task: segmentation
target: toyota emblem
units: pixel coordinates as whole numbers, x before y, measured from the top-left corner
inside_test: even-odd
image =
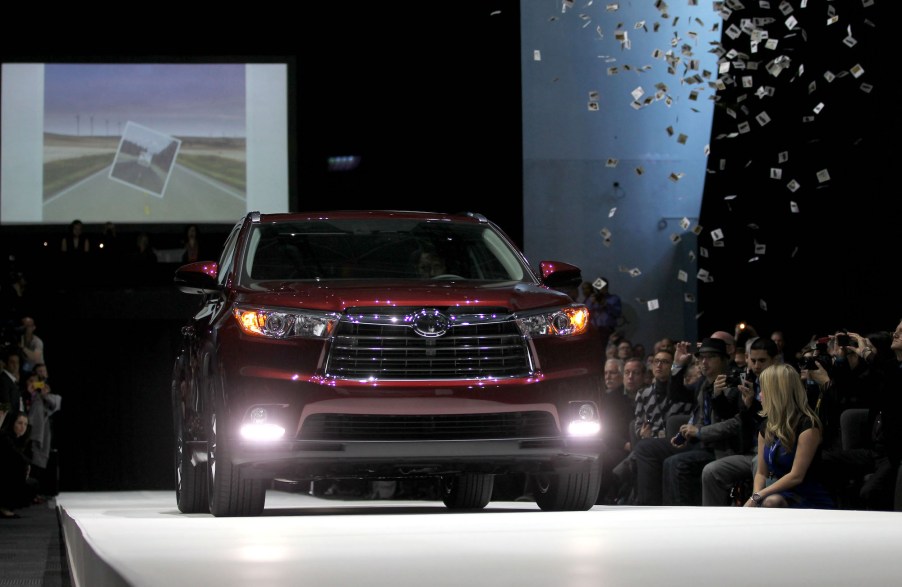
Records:
[[[436,309],[424,309],[409,316],[408,319],[412,323],[414,331],[421,336],[430,338],[439,337],[445,334],[449,327],[449,318]]]

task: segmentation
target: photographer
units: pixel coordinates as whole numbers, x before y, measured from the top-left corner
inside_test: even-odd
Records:
[[[690,422],[681,426],[676,438],[650,438],[639,441],[635,450],[639,505],[699,505],[701,501],[701,473],[705,465],[717,458],[735,453],[738,443],[737,433],[738,425],[733,419],[739,409],[740,393],[737,387],[726,384],[730,358],[727,345],[723,339],[711,337],[704,340],[696,352],[704,379],[699,390]],[[676,360],[682,368],[674,373],[674,377],[682,377],[688,361],[689,343],[679,343]],[[680,401],[692,401],[691,392],[688,397],[676,398]]]
[[[732,425],[736,427],[739,440],[739,454],[724,456],[706,465],[702,472],[703,506],[729,506],[731,493],[735,487],[748,485],[747,492],[750,488],[757,462],[757,442],[758,430],[762,419],[760,415],[761,405],[759,375],[768,367],[776,363],[779,352],[777,346],[772,340],[759,337],[750,340],[748,356],[749,370],[736,380],[741,394],[742,402]]]
[[[846,353],[854,353],[864,359],[872,373],[858,391],[868,394],[862,399],[868,407],[868,425],[870,432],[868,446],[844,450],[825,450],[823,454],[825,465],[833,482],[844,482],[850,479],[857,481],[859,486],[857,506],[863,509],[893,511],[896,491],[896,479],[902,455],[902,320],[892,333],[890,347],[887,351],[881,339],[872,341],[855,333],[849,333],[850,338],[857,343],[857,347],[850,345],[846,349]],[[839,389],[840,393],[845,394],[849,389]]]

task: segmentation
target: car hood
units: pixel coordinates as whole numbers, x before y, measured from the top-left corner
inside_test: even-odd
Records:
[[[519,282],[454,282],[446,281],[414,282],[394,282],[354,281],[349,280],[337,282],[300,282],[296,281],[274,282],[261,282],[238,292],[234,301],[241,304],[291,308],[295,307],[340,312],[352,307],[406,307],[415,306],[438,307],[503,307],[512,312],[562,305],[571,303],[571,298],[564,293],[542,286]]]

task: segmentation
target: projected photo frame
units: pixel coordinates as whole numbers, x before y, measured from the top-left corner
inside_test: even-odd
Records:
[[[110,169],[109,178],[161,198],[163,197],[174,167],[181,143],[179,139],[152,130],[129,121],[123,134],[113,164]]]

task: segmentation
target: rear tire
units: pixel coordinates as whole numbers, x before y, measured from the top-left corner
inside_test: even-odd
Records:
[[[593,463],[588,471],[572,473],[538,474],[533,477],[533,492],[537,505],[544,511],[584,511],[592,508],[598,496],[601,480],[601,472],[597,463]]]
[[[209,510],[215,517],[257,516],[263,511],[266,493],[264,479],[242,479],[240,470],[231,461],[228,436],[223,429],[217,429],[223,423],[217,420],[216,409],[211,404],[208,418],[209,427],[208,434],[208,466]],[[215,397],[209,397],[209,404],[215,403]]]
[[[494,482],[494,476],[489,474],[464,473],[459,475],[442,477],[440,482],[443,503],[450,509],[483,509],[491,499]]]

